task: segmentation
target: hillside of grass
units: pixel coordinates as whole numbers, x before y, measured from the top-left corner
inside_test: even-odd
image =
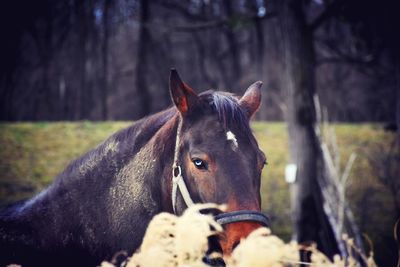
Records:
[[[0,205],[5,204],[30,197],[47,186],[57,174],[61,172],[70,161],[99,144],[114,132],[131,124],[130,122],[60,122],[56,123],[6,123],[0,124]],[[340,124],[334,125],[341,158],[340,162],[343,169],[352,151],[358,155],[350,175],[347,191],[347,197],[362,231],[367,233],[375,244],[375,249],[379,257],[391,257],[395,258],[392,231],[395,220],[395,212],[393,198],[390,191],[379,179],[381,170],[374,163],[390,149],[394,135],[382,130],[380,125],[372,124]],[[263,171],[262,184],[262,190],[263,210],[269,214],[272,219],[272,231],[286,240],[290,239],[291,231],[289,196],[288,186],[284,179],[284,169],[289,160],[286,124],[280,123],[253,122],[252,127],[261,148],[267,154],[268,164]]]

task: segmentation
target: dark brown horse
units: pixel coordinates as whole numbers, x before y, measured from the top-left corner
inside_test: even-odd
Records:
[[[47,189],[32,199],[8,207],[0,213],[0,264],[17,263],[29,266],[92,266],[122,250],[131,253],[139,247],[148,223],[155,214],[165,211],[181,214],[187,206],[197,202],[227,203],[228,211],[215,217],[227,229],[219,241],[224,253],[229,254],[235,245],[257,227],[268,223],[267,218],[260,213],[260,175],[265,162],[265,156],[260,150],[249,126],[249,120],[259,107],[261,96],[260,90],[261,82],[257,82],[249,87],[243,97],[239,98],[227,93],[208,91],[198,95],[181,81],[176,71],[172,69],[170,79],[170,90],[175,106],[139,121],[130,127],[116,133],[96,148],[70,164]]]

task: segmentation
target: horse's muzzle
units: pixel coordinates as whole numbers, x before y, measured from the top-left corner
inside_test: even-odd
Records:
[[[223,213],[219,214],[214,217],[217,222],[223,226],[225,231],[223,236],[220,240],[220,244],[222,249],[225,256],[230,255],[232,251],[239,243],[242,239],[247,237],[251,232],[260,227],[269,227],[270,221],[268,217],[262,213],[257,211],[249,210],[242,210],[236,211]]]

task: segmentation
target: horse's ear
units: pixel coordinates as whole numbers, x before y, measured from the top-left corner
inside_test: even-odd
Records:
[[[239,101],[240,106],[245,110],[249,118],[253,116],[260,106],[261,102],[261,87],[263,83],[260,81],[258,81],[249,86],[245,93]]]
[[[197,94],[190,87],[184,83],[182,81],[179,76],[177,71],[175,69],[171,69],[170,76],[170,91],[172,99],[174,103],[180,112],[183,115],[187,113],[193,105],[197,102],[198,98]]]

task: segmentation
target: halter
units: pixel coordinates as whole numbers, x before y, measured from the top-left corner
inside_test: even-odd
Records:
[[[178,163],[180,138],[182,127],[182,119],[179,119],[178,128],[177,126],[176,142],[175,146],[173,167],[172,174],[172,205],[174,213],[177,214],[176,207],[177,192],[179,188],[179,190],[187,207],[192,206],[194,203],[191,197],[182,175],[182,168]],[[240,211],[227,212],[216,215],[214,218],[216,222],[222,225],[233,223],[246,221],[259,223],[266,227],[270,227],[269,218],[261,212],[250,210],[238,210]]]

